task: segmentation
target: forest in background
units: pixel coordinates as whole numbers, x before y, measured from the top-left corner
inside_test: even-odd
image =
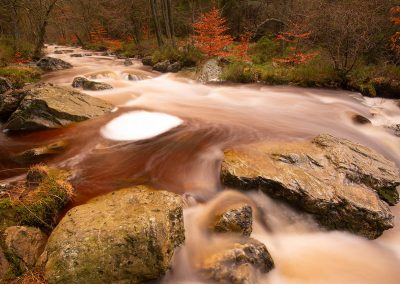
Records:
[[[291,84],[310,87],[343,87],[374,96],[377,92],[388,95],[399,90],[400,66],[400,1],[360,0],[192,0],[0,0],[0,65],[26,62],[40,58],[44,42],[66,45],[78,45],[88,49],[100,51],[110,50],[126,57],[142,57],[151,56],[153,63],[164,60],[179,61],[186,67],[198,66],[209,57],[216,56],[223,59],[224,79],[240,83],[263,82],[269,84]],[[207,30],[213,29],[214,35],[211,46],[219,46],[219,52],[211,53],[201,48],[201,38],[206,39]],[[209,16],[214,7],[220,17]]]

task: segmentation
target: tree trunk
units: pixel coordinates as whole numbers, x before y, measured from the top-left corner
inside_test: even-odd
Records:
[[[157,16],[156,9],[156,4],[155,0],[149,0],[150,2],[150,6],[152,14],[153,21],[155,26],[157,41],[160,48],[163,44],[162,38],[161,35],[161,31]]]
[[[167,11],[169,23],[169,27],[171,35],[171,39],[172,45],[175,49],[176,44],[175,39],[175,33],[173,17],[172,13],[171,0],[165,0],[167,4]]]
[[[44,45],[45,36],[46,34],[46,30],[48,23],[49,17],[56,4],[58,0],[53,0],[50,4],[44,16],[43,22],[41,24],[38,35],[38,39],[36,44],[33,56],[33,59],[38,59],[40,58],[42,53],[42,49]]]

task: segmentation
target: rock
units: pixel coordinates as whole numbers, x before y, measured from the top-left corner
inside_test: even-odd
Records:
[[[70,57],[83,57],[83,54],[71,54]]]
[[[219,65],[217,60],[215,59],[210,59],[203,65],[197,77],[197,80],[202,83],[215,82],[221,81],[222,72],[222,68]]]
[[[124,61],[124,65],[126,66],[130,66],[133,65],[132,61],[128,58],[127,57]]]
[[[53,53],[56,54],[60,54],[71,53],[74,51],[72,50],[57,50]]]
[[[15,90],[17,91],[10,91],[6,93],[0,95],[0,119],[4,121],[8,120],[9,118],[12,114],[18,107],[21,101],[22,101],[26,94],[26,92],[19,90]]]
[[[257,283],[257,274],[270,272],[274,267],[274,263],[271,256],[264,244],[254,239],[250,238],[244,241],[234,243],[225,248],[207,256],[200,265],[199,270],[200,275],[207,280],[212,280],[221,283],[244,283]]]
[[[170,65],[170,61],[169,60],[165,60],[165,61],[160,62],[156,64],[153,66],[153,70],[163,73],[167,72],[168,66]]]
[[[10,266],[1,248],[0,249],[0,281],[4,280],[4,279],[6,275],[9,270]]]
[[[4,128],[12,131],[25,130],[34,130],[50,128],[59,128],[78,122],[97,117],[109,112],[113,109],[112,105],[102,100],[81,93],[68,88],[53,86],[49,84],[41,84],[25,90],[25,96],[18,106],[17,110],[13,113],[4,126]]]
[[[142,64],[146,66],[152,66],[156,63],[154,63],[151,56],[147,56],[146,58],[145,56],[142,60]]]
[[[252,206],[245,204],[239,204],[241,205],[236,205],[215,216],[215,219],[212,225],[212,229],[216,232],[224,232],[239,233],[245,236],[250,236],[252,231]]]
[[[7,78],[1,77],[0,78],[0,95],[10,90],[12,90],[12,88],[13,88],[11,83]]]
[[[400,124],[396,124],[394,125],[386,127],[392,131],[394,135],[400,137]]]
[[[48,71],[50,71],[59,70],[72,68],[73,66],[69,63],[57,58],[48,57],[44,57],[37,62],[37,66],[43,70]]]
[[[34,267],[37,260],[43,251],[47,241],[47,237],[40,229],[31,227],[17,226],[7,228],[4,232],[5,244],[8,250],[13,254],[23,261],[26,267],[30,269]]]
[[[179,72],[182,68],[182,67],[180,62],[177,62],[173,63],[168,66],[166,71],[169,72],[175,73]]]
[[[26,181],[19,182],[10,189],[11,192],[16,189],[20,192],[25,193],[18,197],[11,200],[8,194],[0,196],[0,232],[3,232],[8,227],[21,225],[37,227],[47,232],[52,229],[58,218],[60,213],[71,199],[73,194],[73,190],[72,186],[67,180],[69,176],[68,172],[63,171],[53,168],[38,165],[31,167],[27,175]]]
[[[93,54],[89,53],[85,53],[84,56],[91,57],[89,56],[93,56]]]
[[[400,183],[399,172],[394,163],[389,161],[379,154],[368,148],[345,139],[341,139],[328,135],[319,135],[310,142],[298,143],[290,143],[283,145],[256,144],[244,148],[226,151],[222,166],[221,175],[222,182],[226,185],[246,189],[260,189],[271,196],[285,201],[292,205],[309,213],[322,225],[329,229],[346,230],[373,239],[381,235],[383,231],[393,227],[393,217],[387,204],[394,205],[400,200],[396,188]]]
[[[15,160],[20,162],[29,163],[38,162],[50,156],[53,156],[61,153],[65,150],[67,146],[67,142],[63,140],[62,140],[43,146],[34,148],[24,151],[20,153],[15,156]]]
[[[46,248],[47,260],[45,267],[45,277],[49,284],[56,283],[141,283],[148,280],[160,278],[169,268],[174,249],[184,243],[184,228],[183,221],[182,200],[180,196],[166,191],[160,191],[144,186],[137,186],[132,188],[124,189],[96,198],[83,205],[71,209],[51,234]]]
[[[89,90],[94,91],[111,89],[113,88],[111,85],[104,83],[99,82],[91,81],[83,77],[77,77],[73,79],[72,87],[77,88],[82,88],[85,90]]]
[[[371,121],[367,118],[359,114],[354,114],[352,117],[353,122],[357,124],[363,125],[367,124],[371,124]]]

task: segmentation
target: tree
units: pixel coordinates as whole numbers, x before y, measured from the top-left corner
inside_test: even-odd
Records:
[[[202,14],[199,20],[195,23],[193,25],[196,35],[193,36],[195,43],[196,47],[202,52],[208,56],[227,56],[231,54],[226,50],[229,45],[232,44],[233,40],[231,36],[226,34],[227,29],[226,24],[226,19],[222,17],[219,8],[214,7],[210,12]]]
[[[396,31],[392,36],[390,40],[391,47],[395,54],[397,58],[400,58],[400,31]],[[391,12],[392,16],[391,20],[395,26],[400,26],[400,6],[396,6],[391,9]]]

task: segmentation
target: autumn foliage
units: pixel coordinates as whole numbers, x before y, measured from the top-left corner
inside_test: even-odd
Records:
[[[397,31],[391,38],[390,40],[392,49],[398,54],[400,55],[400,31]],[[400,26],[400,6],[397,6],[391,9],[392,16],[391,19],[394,25]]]
[[[250,62],[251,60],[249,54],[250,45],[250,41],[253,33],[247,32],[240,36],[240,42],[238,46],[236,46],[234,53],[234,57],[235,57],[239,60],[245,62]]]
[[[226,34],[228,29],[226,25],[226,19],[221,16],[221,12],[218,8],[214,7],[210,12],[202,14],[198,22],[193,25],[196,35],[193,36],[194,41],[197,48],[203,53],[208,56],[222,56],[224,57],[232,54],[227,51],[227,47],[233,42],[233,38],[229,35]]]
[[[300,45],[301,41],[310,38],[310,32],[304,33],[281,32],[276,38],[277,41],[281,41],[292,46],[289,47],[290,52],[287,56],[280,58],[273,58],[274,62],[282,63],[290,65],[297,65],[302,64],[307,62],[314,57],[317,53],[303,53],[300,49]]]
[[[30,62],[32,60],[28,58],[24,58],[22,54],[18,51],[17,51],[14,56],[13,61],[13,63],[18,64],[25,64]]]
[[[102,44],[106,46],[109,50],[116,51],[122,49],[123,43],[123,41],[116,39],[112,39],[108,38],[106,29],[100,25],[97,25],[94,29],[94,30],[90,32],[91,43],[96,44]]]

